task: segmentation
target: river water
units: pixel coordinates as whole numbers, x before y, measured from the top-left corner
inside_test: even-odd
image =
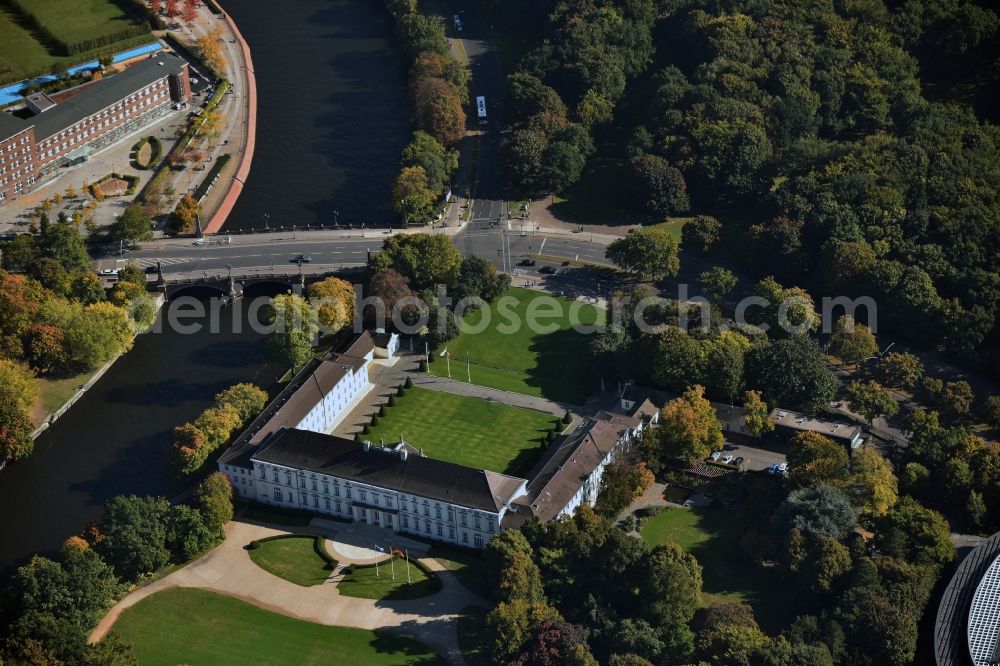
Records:
[[[296,0],[278,3],[262,0],[230,0],[224,3],[251,48],[258,92],[258,129],[254,157],[247,184],[224,228],[231,229],[262,228],[267,212],[270,226],[356,224],[385,227],[393,219],[390,207],[391,183],[397,172],[400,154],[411,134],[406,62],[395,46],[391,19],[378,0]]]
[[[257,147],[250,176],[229,223],[231,228],[261,226],[261,211],[269,211],[271,225],[331,222],[337,209],[340,224],[383,221],[389,216],[389,190],[410,131],[405,64],[393,45],[391,21],[375,0],[300,0],[278,3],[255,0],[229,0],[226,5],[252,47],[259,94]],[[33,456],[0,472],[0,581],[34,553],[51,554],[90,520],[99,518],[104,501],[118,494],[170,494],[177,486],[164,464],[172,427],[196,417],[220,390],[236,382],[251,381],[268,388],[280,372],[268,359],[264,338],[251,332],[234,333],[231,320],[225,318],[219,332],[182,335],[173,331],[140,335],[133,350],[117,361],[102,379],[37,441]]]

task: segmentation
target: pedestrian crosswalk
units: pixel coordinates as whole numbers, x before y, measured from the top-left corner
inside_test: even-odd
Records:
[[[163,266],[174,265],[186,263],[189,263],[193,260],[189,258],[163,258],[159,259],[155,258],[140,258],[132,260],[132,261],[142,268],[151,267],[155,267],[158,261]]]

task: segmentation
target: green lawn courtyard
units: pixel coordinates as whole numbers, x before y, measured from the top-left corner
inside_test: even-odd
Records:
[[[415,599],[432,595],[441,589],[440,581],[427,575],[418,566],[395,557],[392,562],[380,563],[377,570],[374,566],[351,567],[351,573],[345,575],[337,585],[338,592],[344,596],[368,599],[389,600]],[[407,567],[409,571],[409,580],[407,576]]]
[[[414,387],[398,398],[395,406],[386,407],[386,414],[363,438],[373,442],[384,441],[387,445],[398,442],[400,435],[411,445],[423,450],[427,456],[468,466],[514,475],[527,473],[540,452],[540,439],[557,419],[552,415],[489,402],[485,400]]]
[[[334,567],[328,567],[327,562],[316,553],[314,544],[315,537],[306,535],[261,541],[258,548],[248,550],[251,560],[260,567],[274,575],[301,586],[309,586],[323,584],[332,573]]]
[[[465,315],[465,324],[477,327],[487,315],[490,321],[482,332],[466,332],[445,345],[451,356],[451,378],[466,381],[471,373],[471,383],[581,405],[597,386],[592,370],[589,347],[591,336],[572,329],[573,321],[589,326],[604,319],[604,311],[585,303],[521,288],[511,288],[505,295],[482,310]],[[429,369],[434,375],[447,376],[449,362],[437,355],[443,348],[437,350]],[[555,327],[554,331],[542,333],[527,326],[529,307],[538,314],[537,321],[545,327]],[[514,316],[519,324],[511,326]],[[467,368],[466,357],[472,362]],[[560,314],[549,315],[558,310]]]
[[[740,601],[748,603],[754,608],[756,618],[764,630],[776,631],[788,624],[794,586],[788,584],[779,571],[759,566],[743,553],[738,544],[744,530],[744,523],[737,512],[721,509],[669,509],[645,521],[641,531],[642,538],[651,546],[671,540],[696,557],[703,569],[703,605],[708,606],[725,601]]]
[[[175,666],[179,663],[200,666],[286,665],[356,664],[381,665],[416,664],[445,664],[433,650],[413,640],[377,632],[322,625],[298,620],[253,606],[239,600],[205,590],[180,588],[164,590],[144,599],[125,611],[111,630],[133,646],[138,663],[144,666]]]
[[[49,43],[21,20],[10,7],[0,4],[0,83],[14,82],[31,75],[46,73],[55,65],[64,68],[93,59],[96,53],[117,51],[155,38],[143,28],[138,35],[110,44],[65,57],[58,50],[57,45]],[[112,0],[20,0],[60,42],[69,45],[122,32],[143,24],[137,18],[124,10],[120,4]]]

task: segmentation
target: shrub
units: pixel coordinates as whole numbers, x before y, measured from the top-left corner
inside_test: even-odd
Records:
[[[366,435],[370,433],[370,429],[368,424],[364,424],[362,428],[362,429],[361,433]]]
[[[373,414],[370,422],[373,427],[378,425],[379,421],[379,415],[377,414]]]
[[[394,395],[390,395],[388,399],[387,406],[392,407],[396,405],[396,396]]]
[[[572,414],[568,411],[567,411],[562,418],[562,423],[567,425],[571,423],[572,419]]]
[[[246,550],[256,550],[256,549],[260,548],[260,542],[256,540],[252,540],[252,541],[248,543],[245,547]]]
[[[382,417],[386,416],[386,412],[385,405],[380,405],[378,411],[378,417]]]
[[[420,372],[427,372],[428,369],[428,365],[426,360],[421,360],[419,364],[418,369]]]
[[[402,385],[399,385],[396,392],[396,396],[400,397],[404,396],[406,392],[406,388],[401,384]]]
[[[408,389],[413,387],[413,383],[411,378],[407,377],[403,385],[404,389]]]

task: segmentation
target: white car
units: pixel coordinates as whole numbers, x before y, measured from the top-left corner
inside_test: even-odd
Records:
[[[788,472],[788,463],[784,462],[777,466],[777,471],[784,476],[787,476]]]
[[[458,32],[462,32],[462,23],[460,18],[457,14],[453,16],[453,20],[455,27]]]
[[[718,461],[722,455],[721,452],[717,451],[712,453],[710,457],[713,462]]]
[[[726,454],[722,459],[723,464],[729,464],[733,461],[734,457],[734,455],[730,453]]]

